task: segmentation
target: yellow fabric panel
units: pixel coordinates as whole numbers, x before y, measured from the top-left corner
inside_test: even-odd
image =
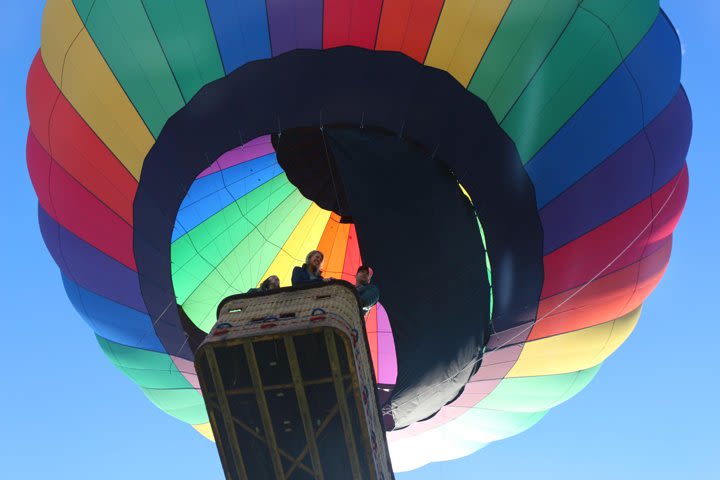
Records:
[[[70,0],[48,0],[43,14],[41,33],[41,47],[43,62],[49,73],[54,80],[56,84],[60,85],[65,54],[68,50],[79,33],[85,29],[83,24]]]
[[[425,64],[448,71],[454,77],[466,88],[475,71],[510,3],[510,0],[447,0],[443,8],[426,59]]]
[[[642,303],[638,308],[619,318],[614,321],[614,325],[609,338],[603,350],[599,352],[597,356],[593,361],[594,366],[599,364],[605,360],[627,340],[637,324],[642,308]]]
[[[214,437],[210,423],[203,423],[205,424],[192,425],[192,427],[209,440],[213,441],[214,443]]]
[[[617,349],[628,337],[634,328],[640,315],[641,306],[633,311],[623,316],[611,321],[580,330],[529,342],[525,344],[518,360],[506,377],[520,377],[562,374],[586,369],[597,365],[603,361]]]
[[[102,57],[80,19],[71,0],[49,0],[45,10],[41,40],[41,52],[43,61],[56,84],[83,119],[135,178],[139,179],[143,161],[153,143],[154,139]]]
[[[277,275],[280,280],[281,287],[291,286],[291,276],[293,268],[302,264],[308,252],[316,248],[322,235],[331,213],[313,203],[293,231],[274,260],[270,265],[260,281],[261,282],[270,275]]]

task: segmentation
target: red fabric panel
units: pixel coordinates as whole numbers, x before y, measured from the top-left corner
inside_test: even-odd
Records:
[[[642,256],[646,247],[667,237],[673,230],[681,214],[687,194],[687,171],[685,167],[678,175],[647,199],[606,223],[568,244],[544,257],[545,278],[541,298],[549,297],[583,284],[598,274],[605,275],[635,262]],[[642,231],[652,221],[652,226]],[[616,259],[624,249],[626,252]],[[658,215],[653,222],[653,215]]]
[[[583,288],[581,286],[541,301],[538,310],[538,319],[528,337],[528,341],[577,330],[613,320],[637,308],[657,285],[663,275],[669,260],[672,242],[671,237],[667,237],[661,242],[662,246],[638,262],[595,280]]]
[[[29,131],[27,146],[28,169],[41,205],[45,211],[64,227],[83,240],[132,269],[137,271],[133,254],[133,228],[113,212],[95,196],[81,185],[56,163],[51,158],[33,134]]]
[[[31,181],[34,188],[40,204],[46,212],[56,219],[49,194],[50,190],[50,171],[51,159],[47,153],[34,135],[32,131],[29,131],[26,146],[26,152],[27,164]]]
[[[649,242],[650,243],[659,241],[664,238],[671,236],[679,221],[687,198],[689,186],[689,178],[687,166],[686,164],[678,175],[659,190],[653,197],[654,204],[653,207],[657,215],[653,224],[652,231]],[[662,211],[659,211],[662,206],[667,200],[667,204]],[[672,192],[672,196],[668,199],[668,197]],[[673,187],[675,190],[673,194]]]
[[[399,51],[420,62],[424,62],[445,0],[386,0],[383,5],[376,45],[377,50]]]
[[[351,45],[369,49],[374,49],[382,3],[382,0],[324,0],[323,48],[331,48],[346,45]]]
[[[640,263],[638,275],[638,281],[634,293],[628,301],[629,309],[626,306],[624,314],[630,311],[643,303],[656,287],[666,270],[670,260],[672,245],[672,236],[669,236],[663,241],[656,243],[662,245],[657,254],[649,255]]]
[[[113,154],[100,140],[60,92],[47,71],[39,54],[32,63],[28,79],[28,105],[32,132],[43,147],[63,169],[126,221],[132,225],[133,213],[133,202],[138,183]]]
[[[52,110],[60,93],[52,78],[51,78],[44,65],[39,50],[31,65],[28,75],[26,86],[26,100],[30,122],[30,128],[34,136],[46,150],[49,150],[49,121]]]

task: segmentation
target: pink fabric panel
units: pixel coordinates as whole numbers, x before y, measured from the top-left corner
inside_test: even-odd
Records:
[[[396,355],[393,336],[387,312],[381,304],[378,304],[377,309],[378,347],[378,357],[379,369],[378,382],[382,384],[395,384],[397,377],[397,366]]]
[[[522,350],[522,345],[515,345],[492,351],[486,351],[483,358],[481,366],[474,376],[471,378],[470,382],[499,379],[505,378],[505,376],[515,364]]]
[[[182,358],[170,355],[170,357],[177,368],[185,378],[196,390],[200,391],[200,386],[197,374],[195,372],[194,364],[190,361]]]

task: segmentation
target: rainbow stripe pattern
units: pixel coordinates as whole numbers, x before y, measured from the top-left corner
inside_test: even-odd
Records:
[[[542,225],[544,281],[534,323],[492,334],[481,365],[458,398],[427,420],[387,434],[396,471],[469,455],[491,442],[520,433],[584,388],[597,373],[603,361],[627,339],[638,320],[643,302],[661,279],[670,258],[672,234],[682,211],[688,188],[686,157],[692,126],[689,103],[680,83],[680,47],[676,32],[656,0],[176,0],[48,0],[44,13],[41,46],[28,74],[27,99],[31,125],[27,142],[27,164],[39,201],[39,223],[46,245],[60,269],[69,299],[94,332],[103,351],[161,409],[212,437],[189,351],[167,351],[163,344],[162,318],[148,314],[141,292],[135,253],[133,206],[145,159],[167,120],[205,85],[250,62],[275,57],[295,49],[328,49],[345,45],[400,52],[418,62],[448,72],[470,92],[485,101],[502,130],[512,139],[535,189],[537,209]],[[220,299],[255,286],[272,272],[288,286],[291,271],[311,248],[325,252],[326,275],[351,280],[362,258],[354,227],[302,196],[279,167],[269,136],[238,140],[238,147],[216,159],[195,179],[173,221],[170,273],[177,301],[196,325],[209,331]],[[388,312],[380,305],[368,316],[367,329],[378,383],[392,386],[398,373]]]

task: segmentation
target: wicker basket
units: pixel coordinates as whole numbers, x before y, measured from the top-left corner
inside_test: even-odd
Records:
[[[368,461],[374,464],[372,478],[387,480],[393,478],[387,445],[376,394],[377,387],[364,326],[364,319],[355,288],[349,283],[342,281],[328,282],[281,289],[275,291],[238,295],[225,299],[218,308],[218,321],[197,351],[196,362],[198,373],[207,372],[207,356],[217,348],[237,347],[242,348],[245,344],[297,336],[319,331],[334,332],[343,339],[344,353],[349,363],[352,380],[352,391],[357,400],[357,414],[363,426],[364,444],[371,446],[367,449]],[[201,376],[203,390],[212,383]],[[215,397],[218,392],[213,391],[211,396]],[[216,431],[215,422],[210,421]]]

